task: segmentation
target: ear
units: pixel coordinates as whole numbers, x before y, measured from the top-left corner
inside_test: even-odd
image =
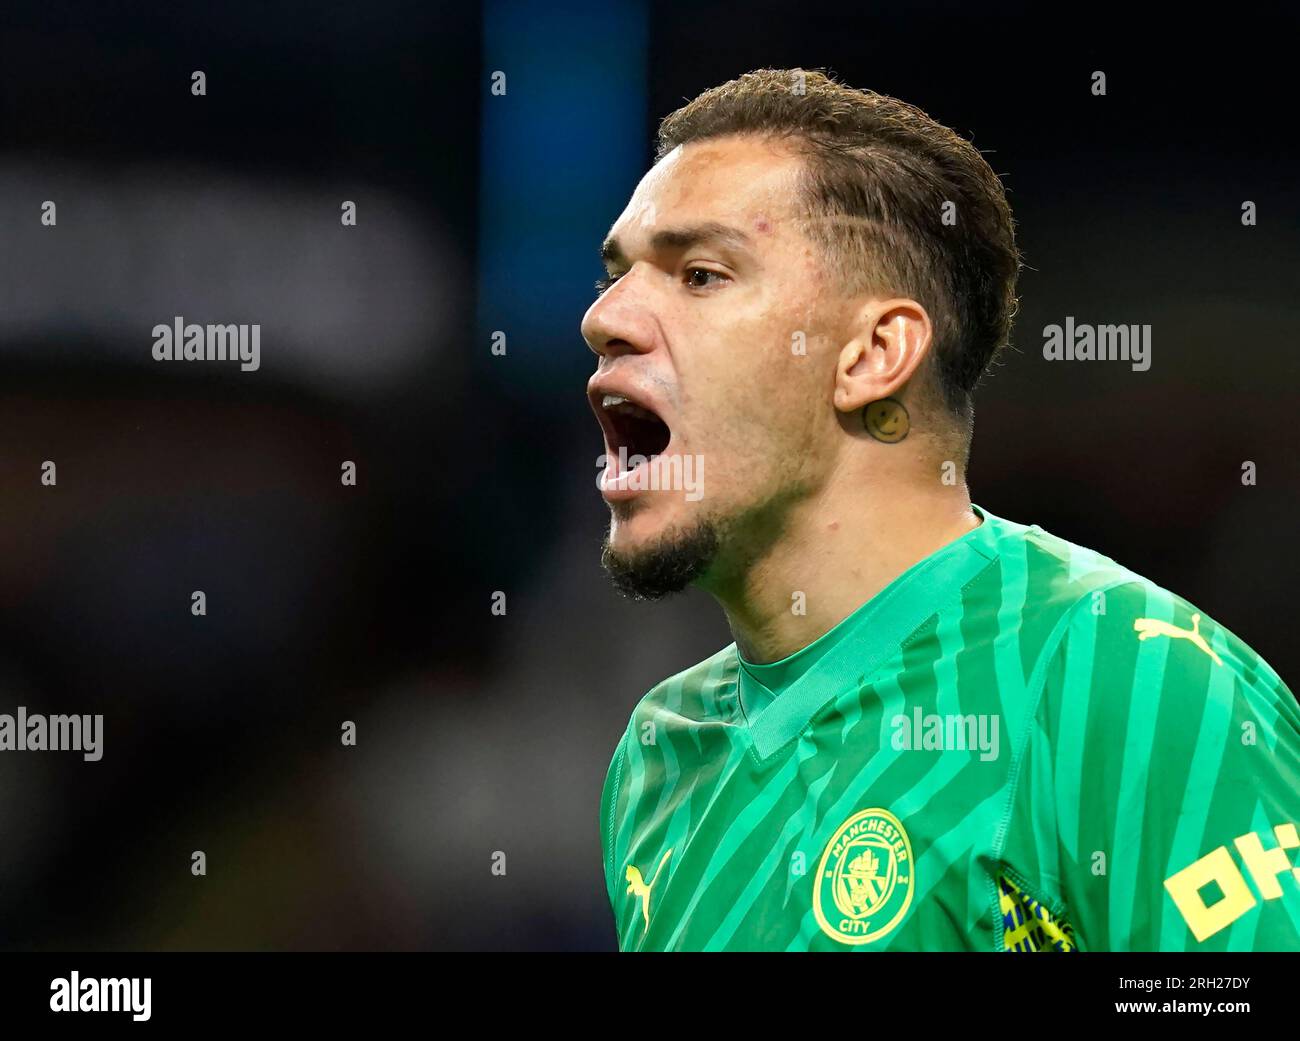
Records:
[[[930,351],[932,340],[932,328],[928,314],[918,302],[904,298],[868,301],[860,308],[853,338],[841,350],[837,362],[833,402],[840,413],[851,413],[884,398],[901,398],[901,393]]]

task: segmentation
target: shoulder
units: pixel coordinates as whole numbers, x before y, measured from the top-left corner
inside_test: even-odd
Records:
[[[1108,591],[1126,586],[1144,586],[1150,584],[1141,576],[1102,553],[1077,544],[1034,525],[1027,525],[986,514],[991,524],[989,533],[979,538],[994,564],[979,575],[974,595],[998,631],[1013,636],[1026,655],[1025,668],[1027,675],[1041,652],[1050,651],[1058,644],[1065,626],[1075,613],[1105,604]]]
[[[1043,670],[1043,710],[1058,717],[1065,711],[1081,722],[1085,713],[1091,737],[1120,743],[1151,731],[1152,743],[1173,746],[1192,741],[1210,715],[1265,721],[1271,731],[1275,722],[1292,733],[1300,728],[1300,707],[1284,682],[1260,655],[1237,635],[1187,599],[1131,571],[1117,580],[1103,582],[1083,593],[1062,616]]]
[[[669,715],[690,722],[704,721],[717,718],[717,699],[734,686],[739,666],[736,645],[732,643],[699,662],[658,682],[645,693],[632,712],[628,729],[632,730],[637,724]]]
[[[1068,541],[1039,527],[998,520],[998,547],[1004,587],[1021,587],[1024,606],[1022,622],[1037,625],[1046,635],[1041,647],[1048,656],[1073,653],[1076,659],[1090,646],[1095,667],[1126,668],[1145,658],[1148,665],[1158,659],[1176,674],[1203,671],[1207,663],[1229,668],[1234,674],[1252,681],[1257,673],[1267,679],[1276,675],[1246,643],[1191,602],[1101,553]]]
[[[1300,728],[1300,711],[1293,695],[1269,665],[1243,640],[1195,604],[1107,556],[1041,529],[996,518],[1000,612],[1015,612],[1014,625],[1023,649],[1031,703],[1037,702],[1041,720],[1054,728],[1064,707],[1071,727],[1087,720],[1091,729],[1123,742],[1126,723],[1138,713],[1160,713],[1162,726],[1195,727],[1207,702],[1225,706],[1237,699],[1293,730]]]
[[[1145,578],[1099,551],[1077,544],[1034,525],[1010,525],[1003,521],[999,548],[1006,561],[1003,569],[1014,577],[1018,571],[1027,590],[1029,604],[1036,611],[1048,613],[1057,619],[1100,598],[1109,590],[1132,585],[1152,585]]]
[[[613,894],[614,833],[618,821],[627,811],[625,774],[644,769],[644,756],[638,756],[630,768],[628,761],[629,743],[641,749],[647,742],[646,728],[651,728],[651,739],[663,727],[675,727],[716,717],[717,698],[734,685],[738,662],[735,645],[731,644],[702,661],[655,684],[639,700],[613,752],[602,789],[600,805],[600,823],[607,884]]]
[[[733,642],[702,661],[668,677],[652,686],[639,700],[632,711],[627,725],[614,751],[607,778],[607,787],[620,769],[628,740],[641,728],[648,726],[658,727],[670,721],[698,722],[716,718],[718,699],[734,686],[738,667],[738,656]]]

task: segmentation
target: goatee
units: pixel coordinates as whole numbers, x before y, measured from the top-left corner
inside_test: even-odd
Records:
[[[700,521],[685,531],[675,529],[668,532],[652,545],[627,554],[614,551],[607,534],[602,545],[601,562],[616,589],[625,596],[639,600],[657,600],[667,595],[682,591],[706,572],[716,557],[720,540],[715,526],[707,521]]]

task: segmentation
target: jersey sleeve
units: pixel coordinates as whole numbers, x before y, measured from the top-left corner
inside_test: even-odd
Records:
[[[628,734],[625,730],[616,747],[603,784],[599,812],[599,826],[602,858],[607,894],[612,908],[616,908],[615,897],[615,868],[613,862],[613,850],[616,825],[616,812],[625,764],[625,742]]]
[[[1081,950],[1300,950],[1300,709],[1286,684],[1247,645],[1182,599],[1151,584],[1136,580],[1091,593],[1063,618],[1058,639],[1040,662],[1041,693],[1024,741],[1003,851],[1008,874],[1047,911],[1062,918]]]

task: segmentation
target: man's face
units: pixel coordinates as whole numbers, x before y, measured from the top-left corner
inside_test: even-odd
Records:
[[[837,352],[848,303],[827,273],[822,254],[800,229],[797,190],[803,162],[787,149],[757,137],[730,137],[684,145],[665,157],[643,179],[605,242],[606,267],[612,283],[583,317],[582,335],[600,360],[587,389],[603,428],[607,460],[601,488],[612,512],[604,562],[627,592],[661,596],[711,572],[739,567],[775,535],[786,507],[815,490],[829,471],[836,418],[831,402],[834,369],[827,352]],[[626,457],[660,455],[655,491],[649,462],[629,473],[621,468],[620,449]]]

